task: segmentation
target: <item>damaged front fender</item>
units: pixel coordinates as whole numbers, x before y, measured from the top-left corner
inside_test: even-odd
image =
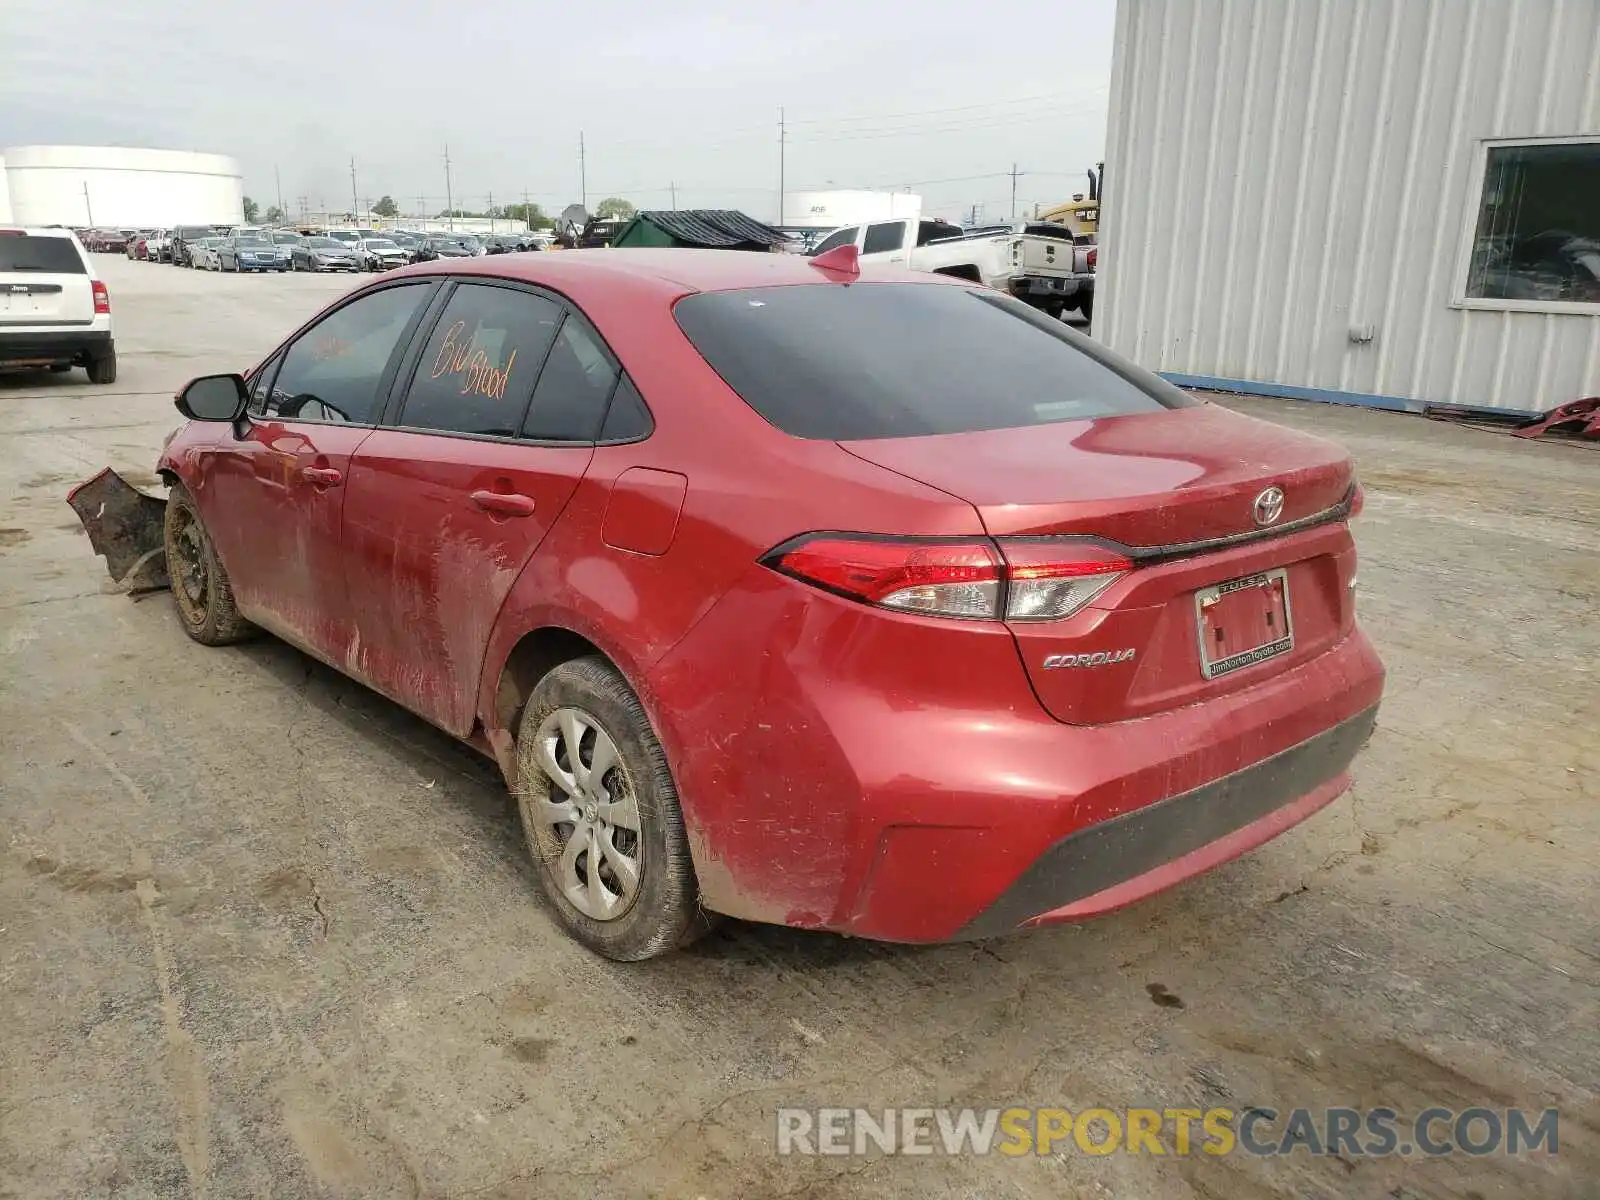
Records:
[[[165,500],[139,491],[108,467],[71,490],[66,499],[81,521],[96,553],[104,558],[112,579],[134,592],[163,589],[170,586],[164,547]]]

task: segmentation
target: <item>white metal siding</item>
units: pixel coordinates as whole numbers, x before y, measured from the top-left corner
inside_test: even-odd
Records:
[[[1158,371],[1367,395],[1537,411],[1600,391],[1600,314],[1481,311],[1452,307],[1466,230],[1478,211],[1473,189],[1481,139],[1600,134],[1600,0],[1120,0],[1116,28],[1095,333],[1113,348]],[[1350,341],[1351,328],[1371,325],[1377,337],[1364,345]]]
[[[187,152],[104,147],[30,146],[5,151],[5,182],[14,223],[26,225],[73,225],[167,227],[179,224],[239,223],[242,219],[242,180],[237,162],[225,156]]]

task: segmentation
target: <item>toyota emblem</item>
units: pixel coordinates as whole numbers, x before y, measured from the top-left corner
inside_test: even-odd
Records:
[[[1263,527],[1276,523],[1282,514],[1285,498],[1284,493],[1280,487],[1272,486],[1260,492],[1254,500],[1253,512],[1256,525]]]

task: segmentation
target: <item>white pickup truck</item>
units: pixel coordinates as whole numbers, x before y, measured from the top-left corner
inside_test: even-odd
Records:
[[[1082,304],[1081,290],[1092,292],[1093,274],[1076,252],[1072,235],[1065,227],[1034,222],[969,232],[947,222],[923,218],[877,221],[831,231],[810,253],[814,256],[850,243],[857,246],[863,271],[882,264],[966,278],[1006,292],[1054,315]]]

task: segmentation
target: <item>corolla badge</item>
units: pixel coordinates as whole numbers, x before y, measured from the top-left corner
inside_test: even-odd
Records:
[[[1272,525],[1281,517],[1285,500],[1284,491],[1279,486],[1272,486],[1259,493],[1253,502],[1253,513],[1256,524],[1263,527]]]
[[[1047,656],[1043,661],[1043,669],[1079,668],[1096,667],[1126,662],[1136,657],[1134,647],[1117,650],[1078,654],[1055,654]]]

